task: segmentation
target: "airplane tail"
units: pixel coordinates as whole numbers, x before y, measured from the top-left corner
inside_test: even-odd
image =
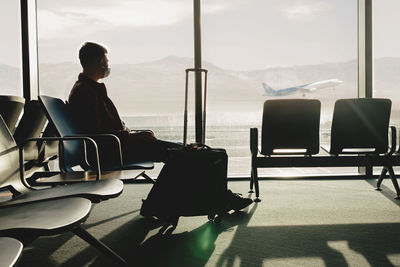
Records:
[[[264,89],[266,93],[266,95],[276,95],[276,91],[267,84],[263,82],[262,84]]]

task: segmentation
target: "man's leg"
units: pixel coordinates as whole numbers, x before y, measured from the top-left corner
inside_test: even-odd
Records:
[[[168,149],[175,148],[182,148],[183,146],[183,144],[182,143],[167,141],[157,139],[156,141],[156,145],[166,150]]]
[[[168,156],[169,149],[178,148],[184,147],[181,143],[177,143],[168,141],[160,140],[151,141],[136,139],[135,136],[131,136],[124,142],[122,142],[122,146],[123,156],[125,162],[136,162],[145,161],[164,162]]]

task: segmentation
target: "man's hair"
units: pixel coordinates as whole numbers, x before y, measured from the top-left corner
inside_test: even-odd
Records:
[[[83,68],[88,67],[89,65],[103,57],[107,53],[107,49],[100,45],[92,42],[85,42],[79,51],[79,56],[80,62]]]

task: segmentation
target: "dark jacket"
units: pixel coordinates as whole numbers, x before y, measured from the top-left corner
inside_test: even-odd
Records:
[[[92,80],[84,74],[80,73],[78,78],[71,91],[68,99],[69,105],[74,117],[78,122],[84,133],[89,134],[109,133],[117,135],[121,142],[123,156],[125,161],[140,161],[156,159],[162,155],[165,149],[157,145],[155,137],[145,132],[134,133],[130,133],[129,129],[125,127],[112,100],[107,95],[107,91],[104,83],[99,83]],[[108,152],[115,151],[115,146],[107,141],[103,138],[95,138],[96,143],[98,144],[101,164],[106,166],[115,164],[115,154]],[[92,162],[93,158],[89,157],[89,161]],[[91,151],[89,154],[93,155]]]
[[[128,131],[124,129],[124,127],[117,110],[111,99],[107,96],[107,90],[104,83],[99,83],[92,80],[82,73],[80,73],[78,78],[71,91],[68,100],[69,103],[74,116],[78,121],[81,128],[87,133],[112,133],[120,136],[128,134]]]

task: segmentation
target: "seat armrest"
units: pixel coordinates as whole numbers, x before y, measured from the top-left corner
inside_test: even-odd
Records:
[[[91,138],[86,136],[71,136],[69,137],[48,137],[30,138],[26,139],[19,147],[19,151],[20,177],[24,185],[30,188],[29,184],[26,181],[24,175],[24,153],[23,151],[26,144],[33,141],[44,141],[42,142],[51,141],[58,141],[61,147],[62,142],[59,141],[86,141],[91,144],[94,148],[95,149],[96,163],[96,181],[100,180],[101,178],[101,170],[99,158],[98,149],[96,142]]]
[[[88,137],[94,139],[99,138],[103,138],[108,139],[113,141],[113,144],[115,144],[115,147],[117,151],[120,167],[122,167],[124,163],[123,162],[122,151],[120,139],[114,134],[79,134],[81,135],[77,135],[65,136],[68,137]]]
[[[250,128],[250,149],[252,156],[257,156],[258,152],[258,128]]]
[[[321,149],[329,154],[330,154],[330,146],[322,145],[320,147]]]

